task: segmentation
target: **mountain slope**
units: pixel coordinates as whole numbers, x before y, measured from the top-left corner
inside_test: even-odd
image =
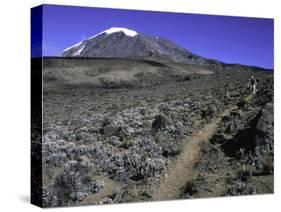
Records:
[[[129,29],[113,27],[99,33],[70,47],[66,48],[62,53],[62,57],[101,58],[112,58],[135,59],[155,61],[166,63],[174,62],[187,64],[202,65],[212,69],[215,71],[229,70],[246,71],[268,70],[263,68],[259,67],[236,64],[229,64],[213,59],[205,58],[190,52],[169,40],[162,37],[145,35]]]
[[[138,33],[132,30],[124,28],[110,28],[92,37],[64,50],[61,56],[68,57],[114,58],[146,59],[155,60],[163,62],[180,62],[190,64],[208,65],[215,64],[221,64],[219,61],[207,59],[194,54],[188,51],[167,39],[156,36],[150,36]]]

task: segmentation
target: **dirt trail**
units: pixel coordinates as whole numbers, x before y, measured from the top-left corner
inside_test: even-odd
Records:
[[[165,200],[178,199],[186,182],[192,179],[194,173],[193,168],[196,161],[198,161],[203,144],[209,140],[215,132],[223,116],[229,115],[231,111],[237,109],[236,105],[225,110],[221,113],[209,123],[205,125],[202,129],[192,134],[191,138],[187,141],[183,148],[182,152],[171,164],[166,171],[162,176],[160,180],[160,185],[156,188],[154,188],[153,199],[156,200]],[[251,94],[244,99],[247,101],[253,96]]]
[[[161,177],[159,183],[155,184],[156,185],[148,190],[152,189],[152,200],[165,200],[178,199],[180,195],[185,184],[194,177],[194,173],[193,169],[194,165],[200,158],[200,153],[205,142],[208,142],[215,132],[223,116],[229,115],[231,111],[238,109],[236,105],[225,110],[218,115],[201,129],[194,132],[185,144],[182,153],[174,160],[173,160]],[[99,181],[100,180],[104,181],[104,188],[100,192],[87,196],[81,204],[81,205],[90,204],[95,204],[106,197],[111,194],[112,188],[117,187],[123,186],[117,182],[106,177],[100,177]],[[250,95],[245,97],[245,100],[248,101],[253,97]],[[195,128],[200,125],[200,120],[194,124]]]

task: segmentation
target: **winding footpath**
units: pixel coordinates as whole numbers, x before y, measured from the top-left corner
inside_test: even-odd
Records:
[[[203,128],[198,131],[193,133],[191,137],[185,143],[183,150],[171,164],[167,169],[165,173],[161,176],[159,184],[153,188],[153,200],[167,200],[178,199],[186,183],[193,178],[194,173],[193,168],[195,164],[200,158],[200,154],[204,143],[208,142],[210,138],[214,135],[222,117],[229,115],[232,110],[236,110],[237,106],[235,105],[225,110],[221,113],[209,123],[204,126]],[[253,95],[250,95],[245,98],[246,102],[251,99]]]

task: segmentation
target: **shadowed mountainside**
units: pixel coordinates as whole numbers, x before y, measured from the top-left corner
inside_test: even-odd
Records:
[[[235,64],[227,64],[214,59],[209,59],[193,53],[165,38],[157,36],[152,36],[143,34],[124,28],[115,28],[113,27],[97,34],[74,45],[65,49],[62,53],[62,57],[101,58],[114,58],[137,59],[155,61],[167,63],[173,62],[189,64],[201,65],[220,70],[226,69],[247,70],[260,69],[257,67],[252,67]]]

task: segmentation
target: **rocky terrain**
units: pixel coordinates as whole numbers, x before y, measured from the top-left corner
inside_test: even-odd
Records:
[[[42,142],[43,190],[43,203],[44,207],[92,204],[103,204],[161,200],[243,195],[269,193],[273,193],[273,146],[273,72],[236,66],[229,66],[222,69],[217,69],[211,66],[180,63],[174,61],[164,62],[147,60],[129,59],[44,58],[43,69],[43,138]],[[247,88],[247,79],[254,74],[259,81],[257,94],[253,95]]]

